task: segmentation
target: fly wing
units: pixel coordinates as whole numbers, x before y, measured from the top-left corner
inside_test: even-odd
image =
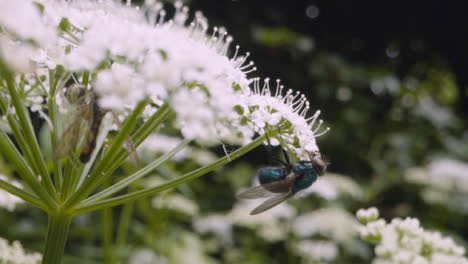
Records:
[[[287,179],[277,181],[262,185],[248,188],[247,190],[243,191],[236,195],[238,199],[254,199],[261,198],[270,197],[278,193],[289,193],[294,182],[294,178],[285,178]]]
[[[293,196],[294,195],[290,192],[286,193],[279,194],[271,198],[270,198],[261,204],[250,212],[250,215],[255,215],[263,212],[283,202]]]
[[[57,144],[56,148],[53,155],[55,160],[58,160],[65,157],[71,153],[77,146],[80,140],[83,136],[83,131],[84,133],[89,125],[89,120],[86,119],[90,117],[88,108],[84,108],[77,116],[75,119],[63,133]]]

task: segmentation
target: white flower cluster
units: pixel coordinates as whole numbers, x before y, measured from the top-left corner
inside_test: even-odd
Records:
[[[375,264],[391,264],[395,263],[404,264],[467,264],[468,260],[464,257],[465,251],[464,247],[459,246],[449,237],[444,237],[438,232],[425,231],[421,226],[417,219],[408,217],[404,219],[396,218],[389,223],[382,219],[377,219],[378,212],[374,207],[367,210],[358,210],[358,219],[363,219],[366,224],[359,227],[358,229],[362,239],[376,244],[375,250],[376,258],[373,262]]]
[[[360,185],[358,184],[348,176],[332,173],[327,173],[319,178],[313,185],[306,189],[300,192],[297,196],[300,199],[311,194],[314,194],[327,200],[335,200],[342,196],[346,197],[350,197],[357,200],[361,200],[364,194],[362,189]]]
[[[422,186],[420,193],[423,199],[430,204],[439,204],[455,212],[467,214],[468,212],[468,163],[458,160],[447,158],[433,159],[426,167],[416,167],[408,169],[405,174],[405,178],[408,182]]]
[[[208,22],[199,11],[192,22],[188,22],[189,10],[179,1],[174,2],[175,10],[172,18],[168,19],[162,3],[152,0],[147,0],[142,8],[134,8],[113,0],[93,1],[20,0],[16,1],[0,0],[0,58],[21,76],[19,85],[26,91],[38,89],[40,93],[25,92],[24,95],[47,96],[51,90],[48,70],[64,69],[66,73],[73,73],[72,79],[76,82],[83,82],[85,73],[90,73],[90,85],[98,94],[101,107],[125,111],[132,109],[141,99],[150,98],[153,103],[145,110],[145,114],[153,114],[162,103],[167,102],[177,114],[173,125],[180,129],[184,138],[194,139],[207,144],[217,144],[221,141],[244,144],[248,143],[256,132],[263,133],[265,128],[270,129],[282,128],[282,138],[286,142],[285,147],[304,160],[308,157],[307,153],[319,150],[314,139],[328,130],[319,132],[318,111],[308,118],[309,103],[304,96],[291,90],[285,91],[278,80],[274,91],[269,88],[269,78],[261,86],[259,78],[248,79],[247,74],[255,70],[254,63],[248,60],[249,54],[241,55],[237,45],[234,55],[228,57],[229,47],[233,40],[222,27],[214,27],[210,37],[208,33]],[[47,108],[45,101],[37,98],[28,103],[36,109]]]
[[[343,242],[352,238],[356,232],[355,228],[359,225],[353,216],[343,209],[338,207],[330,207],[328,208],[324,208],[298,216],[294,221],[292,227],[294,232],[297,236],[303,238],[318,235],[329,238],[334,241],[339,242]]]
[[[23,200],[14,195],[11,194],[7,192],[2,189],[0,189],[0,207],[6,208],[9,211],[13,211],[16,207],[18,204],[22,204]],[[0,174],[0,180],[6,181],[7,182],[13,185],[18,188],[22,188],[22,185],[18,182],[13,180],[9,180],[6,176]]]
[[[324,261],[329,262],[335,260],[338,255],[338,248],[336,244],[332,242],[325,241],[321,241],[303,240],[296,244],[296,249],[301,256],[305,256],[308,259],[313,263],[317,262],[322,264]]]
[[[0,263],[17,264],[37,264],[41,263],[42,258],[41,254],[37,253],[27,254],[19,241],[15,241],[10,245],[8,241],[0,237]]]
[[[166,259],[164,257],[156,255],[152,250],[148,249],[139,249],[134,252],[130,258],[129,263],[132,264],[166,264],[168,263]]]

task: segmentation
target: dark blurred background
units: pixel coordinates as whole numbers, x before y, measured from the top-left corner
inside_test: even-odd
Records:
[[[305,93],[312,105],[312,110],[321,109],[323,119],[333,130],[318,140],[321,151],[331,158],[331,170],[365,178],[376,172],[383,172],[390,168],[402,169],[424,162],[429,156],[440,152],[466,159],[468,152],[465,145],[461,146],[456,142],[466,142],[467,134],[468,95],[466,70],[468,63],[466,34],[468,21],[466,5],[461,1],[444,2],[438,1],[329,1],[311,0],[289,1],[202,1],[192,0],[189,5],[194,9],[202,10],[209,19],[211,26],[224,25],[243,51],[250,51],[259,70],[253,74],[263,77],[280,78],[286,86]]]

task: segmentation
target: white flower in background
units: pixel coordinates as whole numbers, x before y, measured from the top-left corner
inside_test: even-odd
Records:
[[[258,202],[253,200],[244,200],[235,204],[234,207],[227,217],[235,225],[242,226],[254,229],[257,231],[259,236],[269,241],[276,241],[284,239],[287,237],[288,227],[284,223],[284,221],[291,220],[296,214],[296,209],[287,203],[280,204],[260,214],[252,216],[249,213]]]
[[[183,213],[192,216],[198,214],[199,210],[198,205],[194,201],[183,196],[179,194],[173,193],[174,194],[161,195],[155,196],[152,200],[152,206],[157,209],[165,208],[171,210]]]
[[[19,241],[15,241],[10,245],[8,241],[0,237],[0,263],[17,264],[40,264],[42,259],[41,254],[37,253],[32,253],[30,254],[26,253]]]
[[[159,153],[163,154],[169,152],[179,145],[182,141],[182,139],[177,137],[169,136],[162,134],[152,134],[146,139],[144,144],[140,145],[137,149],[139,153],[140,158],[154,159],[154,153]],[[185,147],[178,152],[173,156],[172,160],[177,161],[181,161],[185,159],[191,159],[195,161],[201,165],[207,165],[213,162],[218,158],[216,155],[209,151],[192,147]]]
[[[13,1],[7,0],[0,0],[0,25],[7,33],[12,34],[16,37],[22,40],[32,40],[36,42],[40,45],[46,45],[47,43],[56,39],[56,35],[52,26],[45,24],[43,19],[40,14],[39,9],[33,1],[23,0],[17,0]],[[21,17],[17,16],[21,13]]]
[[[429,163],[427,167],[418,167],[408,169],[405,174],[405,179],[409,182],[420,185],[424,187],[421,191],[422,198],[427,202],[433,204],[440,204],[445,206],[449,209],[457,212],[468,213],[468,194],[468,164],[462,161],[446,158],[441,159],[436,159]]]
[[[438,232],[425,231],[421,226],[417,219],[408,217],[404,219],[395,218],[390,223],[386,223],[384,219],[376,219],[367,223],[358,228],[360,235],[362,239],[376,244],[375,249],[376,258],[372,263],[392,263],[411,264],[415,263],[438,264],[444,263],[459,264],[467,264],[468,260],[464,257],[465,249],[457,244],[449,237],[444,237]],[[375,207],[364,211],[358,211],[359,219],[369,220],[375,216]],[[370,216],[364,219],[363,216]]]
[[[32,77],[41,77],[44,81],[37,82],[37,78],[27,78],[20,84],[39,91],[44,98],[50,90],[47,70],[56,70],[58,65],[62,65],[67,73],[74,73],[72,80],[80,83],[84,71],[92,73],[90,86],[98,93],[101,107],[128,112],[143,98],[151,98],[152,104],[143,112],[147,115],[155,112],[162,103],[167,102],[176,113],[176,118],[172,124],[182,132],[183,137],[207,144],[219,144],[223,142],[234,144],[245,144],[251,141],[256,132],[263,134],[265,128],[272,130],[280,127],[285,147],[302,159],[308,159],[307,153],[318,150],[315,139],[329,129],[318,131],[322,121],[317,119],[320,111],[309,117],[308,113],[310,106],[304,95],[284,89],[278,80],[275,89],[270,89],[269,78],[261,86],[259,78],[248,78],[247,74],[255,70],[254,63],[248,60],[249,54],[240,54],[238,45],[233,56],[229,56],[229,47],[233,40],[222,27],[214,27],[210,35],[207,21],[200,12],[196,12],[193,21],[188,21],[189,11],[180,1],[176,1],[173,19],[167,18],[162,3],[148,0],[143,7],[137,9],[112,0],[96,1],[65,1],[39,0],[42,12],[29,0],[13,1],[1,0],[0,26],[7,31],[0,32],[2,42],[11,38],[10,33],[19,36],[19,46],[2,45],[1,54],[19,72],[33,72]],[[29,44],[21,39],[35,39],[40,45],[32,52],[18,52],[27,48]],[[35,106],[33,100],[30,107],[39,110],[47,108],[47,102],[36,100]],[[35,63],[30,64],[28,58]],[[63,80],[62,85],[68,80]]]
[[[303,240],[296,243],[296,249],[299,254],[307,259],[311,260],[314,264],[315,262],[322,263],[329,263],[334,260],[335,260],[338,255],[338,247],[335,243],[326,241],[321,241]]]
[[[292,225],[293,230],[296,235],[303,238],[312,236],[318,234],[329,238],[337,242],[342,242],[352,238],[356,233],[356,228],[358,223],[353,216],[343,209],[330,207],[328,208],[319,209],[315,211],[303,214],[297,217],[294,221]]]
[[[204,244],[196,234],[188,232],[182,232],[178,234],[176,243],[170,246],[168,254],[168,262],[172,264],[184,264],[188,263],[195,264],[212,264],[217,263],[215,260],[210,258],[205,252]]]
[[[326,173],[326,174],[320,177],[313,185],[306,189],[300,192],[297,197],[301,198],[307,196],[311,194],[315,194],[327,200],[335,200],[342,196],[349,196],[352,198],[357,200],[362,199],[363,195],[363,191],[361,187],[353,180],[349,177],[342,175],[330,173]]]
[[[2,189],[0,189],[0,207],[2,207],[8,210],[9,211],[13,211],[16,207],[18,204],[22,204],[23,200],[14,195],[11,194],[7,192]],[[14,180],[10,180],[5,176],[0,174],[0,180],[2,180],[8,182],[16,187],[21,189],[22,185],[18,182]]]
[[[199,218],[194,220],[194,227],[196,231],[203,234],[206,233],[214,233],[219,241],[225,246],[229,246],[233,244],[232,224],[230,220],[226,216],[220,215],[210,215],[205,217]]]
[[[377,209],[378,208],[372,207],[371,208],[365,209],[359,209],[356,214],[357,217],[360,222],[365,223],[376,221],[379,216],[379,213]]]
[[[168,264],[167,260],[164,257],[156,255],[152,250],[148,249],[139,249],[131,255],[129,262],[131,264]]]

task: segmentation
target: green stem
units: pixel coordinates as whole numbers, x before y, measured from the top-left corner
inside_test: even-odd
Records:
[[[13,185],[5,181],[1,180],[0,181],[0,189],[2,189],[16,196],[17,196],[27,202],[31,203],[31,204],[40,208],[46,211],[50,210],[48,208],[37,196],[30,193],[24,190],[20,189]]]
[[[49,208],[53,209],[57,209],[57,204],[44,188],[40,185],[36,176],[8,137],[4,131],[0,129],[0,149],[2,150],[2,154],[14,165],[19,174],[31,189],[46,203]]]
[[[57,128],[58,127],[56,115],[57,113],[57,109],[55,101],[53,96],[48,97],[48,102],[49,116],[53,126],[50,130],[50,138],[52,150],[52,153],[54,153],[58,143]],[[56,186],[56,190],[63,193],[63,176],[62,172],[61,161],[58,159],[54,159],[53,164],[54,164],[53,169],[54,167],[54,178]]]
[[[110,207],[144,198],[169,189],[202,176],[222,166],[243,155],[256,147],[266,140],[266,136],[264,135],[259,137],[247,145],[242,147],[231,153],[229,155],[219,159],[211,164],[193,171],[166,183],[158,186],[137,191],[127,194],[87,204],[81,204],[74,209],[73,214],[78,214]],[[267,136],[271,136],[276,132],[272,132]]]
[[[114,263],[114,256],[112,248],[112,233],[113,225],[112,208],[107,208],[103,210],[102,209],[101,224],[102,240],[103,244],[104,258],[104,264],[110,264]]]
[[[128,137],[136,125],[139,116],[149,102],[149,100],[144,100],[137,105],[132,113],[125,121],[122,128],[116,136],[112,141],[108,149],[102,158],[97,162],[96,166],[93,170],[90,175],[80,187],[76,191],[72,196],[67,199],[64,205],[65,207],[69,207],[77,204],[87,196],[104,181],[110,176],[104,173],[106,168],[115,161],[116,158],[118,158],[119,149],[122,148],[124,142]]]
[[[158,159],[152,162],[146,166],[130,176],[129,176],[108,188],[97,194],[83,201],[83,203],[91,203],[94,201],[101,200],[108,197],[113,194],[121,190],[137,180],[149,174],[156,168],[166,161],[170,159],[190,142],[190,140],[184,140],[175,148],[169,152],[165,154]]]
[[[18,117],[20,125],[24,134],[26,142],[31,149],[33,157],[38,167],[39,172],[42,177],[41,183],[43,183],[48,193],[54,198],[55,198],[56,193],[53,185],[47,170],[47,167],[44,159],[39,147],[29,115],[26,112],[25,107],[21,101],[16,89],[12,76],[8,71],[4,77],[7,84],[7,88]]]
[[[60,214],[49,215],[48,228],[45,242],[45,246],[43,256],[43,264],[60,264],[64,251],[72,216],[67,214]]]
[[[120,251],[124,249],[127,240],[128,232],[132,216],[134,204],[133,202],[129,202],[124,205],[121,213],[120,220],[117,231],[116,241],[116,245],[119,252]]]

